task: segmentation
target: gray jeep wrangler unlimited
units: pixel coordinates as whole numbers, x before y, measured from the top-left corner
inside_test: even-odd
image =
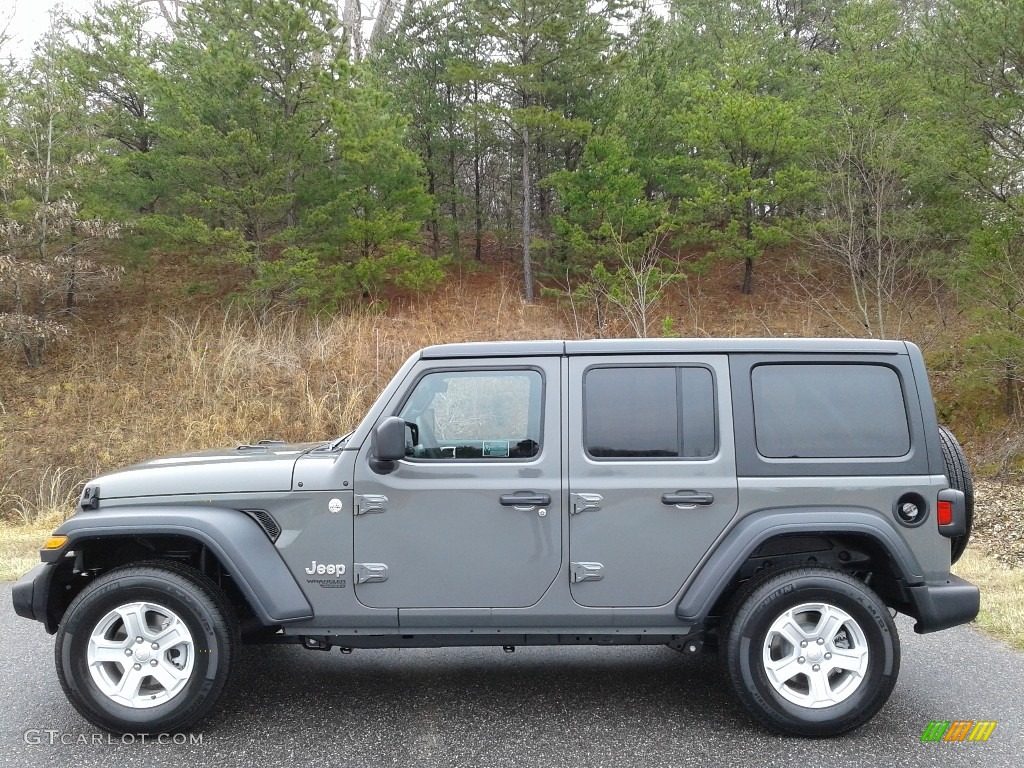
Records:
[[[77,514],[59,527],[41,552],[42,562],[13,588],[14,609],[54,633],[57,674],[70,701],[92,723],[115,732],[168,732],[190,727],[207,714],[225,687],[240,642],[297,643],[316,650],[479,645],[662,644],[683,652],[716,651],[742,705],[764,726],[785,733],[819,737],[849,731],[868,721],[886,702],[898,677],[901,650],[892,616],[898,611],[914,617],[918,633],[940,630],[972,620],[979,610],[979,590],[948,572],[968,538],[973,504],[970,476],[959,445],[937,422],[921,353],[913,344],[889,341],[728,339],[559,341],[455,344],[425,348],[407,361],[354,432],[330,442],[295,446],[269,440],[228,450],[157,459],[92,481],[83,489]]]

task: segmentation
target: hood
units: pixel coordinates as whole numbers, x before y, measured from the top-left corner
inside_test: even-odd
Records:
[[[275,443],[252,446],[240,446],[235,449],[210,450],[153,459],[95,479],[88,483],[88,487],[98,487],[100,499],[172,495],[199,495],[223,493],[287,491],[291,489],[294,464],[300,456],[322,444],[318,443],[289,445]]]

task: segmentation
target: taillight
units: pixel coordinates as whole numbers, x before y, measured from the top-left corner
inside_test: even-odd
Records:
[[[966,500],[963,492],[957,489],[949,488],[939,491],[936,508],[936,518],[938,531],[941,535],[951,538],[962,536],[966,533]]]
[[[953,520],[953,505],[951,501],[939,499],[937,506],[937,521],[939,526],[946,526],[952,524]]]

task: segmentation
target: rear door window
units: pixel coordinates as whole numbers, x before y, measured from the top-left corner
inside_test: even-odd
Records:
[[[715,398],[711,371],[702,367],[665,366],[661,367],[599,367],[588,370],[584,378],[583,414],[584,422],[584,446],[589,456],[598,459],[627,458],[664,458],[687,459],[712,457],[716,453]]]

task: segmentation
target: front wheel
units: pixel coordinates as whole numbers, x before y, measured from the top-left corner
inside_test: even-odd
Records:
[[[799,568],[768,576],[743,592],[733,604],[723,627],[723,660],[727,676],[744,707],[767,728],[786,734],[817,737],[841,734],[863,725],[888,701],[899,672],[900,650],[896,627],[886,607],[869,587],[843,572],[825,568]]]
[[[193,569],[172,562],[154,561],[114,569],[94,580],[73,600],[59,626],[55,647],[56,667],[61,684],[72,705],[91,723],[115,733],[166,733],[186,729],[202,718],[214,704],[226,685],[238,640],[237,621],[224,593],[209,579]]]

